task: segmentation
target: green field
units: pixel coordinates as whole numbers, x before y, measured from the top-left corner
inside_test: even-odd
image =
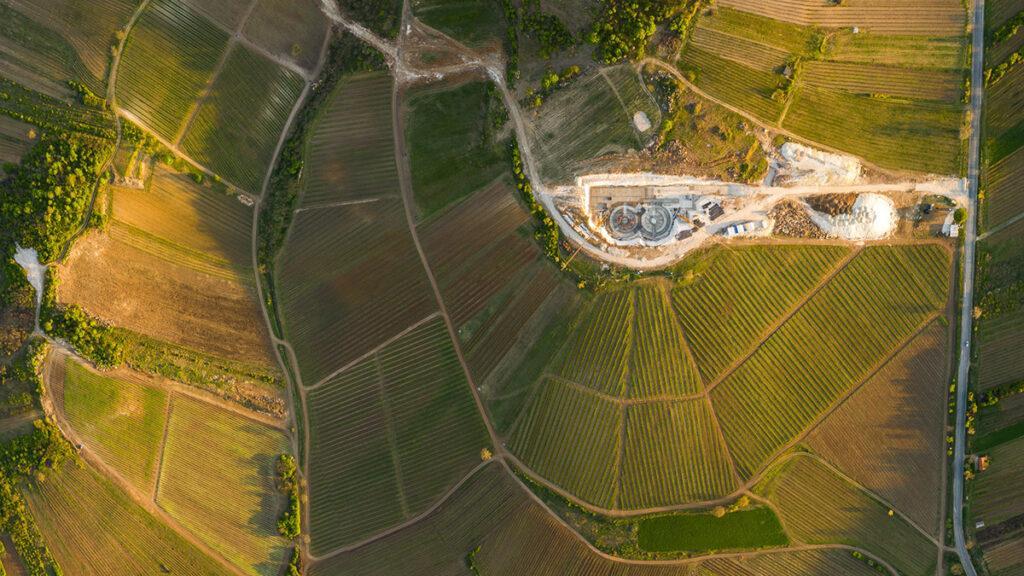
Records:
[[[843,246],[794,246],[744,246],[727,249],[715,249],[693,256],[679,268],[684,280],[673,291],[674,304],[700,372],[706,381],[712,381],[764,337],[766,330],[783,316],[850,253],[850,249]]]
[[[407,106],[409,110],[405,137],[408,146],[415,199],[421,218],[427,218],[508,172],[508,153],[505,142],[496,140],[496,130],[491,124],[495,108],[504,108],[499,96],[492,95],[492,88],[486,82],[472,82],[444,90],[433,88],[413,93],[408,100]]]
[[[308,399],[311,446],[309,478],[312,550],[319,554],[359,540],[423,512],[481,460],[480,451],[491,443],[468,389],[468,384],[442,321],[432,319],[314,390]]]
[[[120,576],[126,574],[153,574],[168,573],[195,576],[219,576],[225,574],[225,568],[205,555],[194,546],[133,502],[119,489],[90,467],[67,462],[61,472],[52,474],[44,481],[27,486],[23,491],[33,518],[41,531],[48,547],[67,574],[87,574],[99,576]]]
[[[783,109],[783,104],[772,99],[772,95],[781,80],[781,76],[773,72],[754,69],[718,56],[695,47],[689,47],[680,62],[683,72],[694,72],[696,79],[696,84],[710,96],[739,108],[765,122],[773,124],[778,121]]]
[[[681,514],[646,518],[639,523],[638,542],[642,549],[653,552],[674,552],[678,551],[697,552],[722,551],[732,549],[753,549],[787,545],[790,541],[773,511],[767,507],[761,507],[727,513],[720,518],[709,513],[699,514]]]
[[[710,393],[730,449],[743,476],[748,477],[757,471],[771,455],[793,439],[831,405],[869,374],[871,368],[903,343],[944,306],[949,282],[949,252],[939,245],[923,245],[867,247],[825,287],[818,292]]]
[[[254,194],[259,194],[281,133],[304,84],[301,77],[249,49],[236,45],[196,113],[181,144],[184,150],[200,163],[206,165],[226,180]]]
[[[68,421],[103,461],[116,470],[144,493],[152,493],[157,461],[164,428],[167,393],[163,390],[131,382],[105,377],[68,358],[64,364],[63,402]]]
[[[139,119],[158,135],[168,140],[173,140],[204,86],[209,80],[228,39],[227,34],[188,7],[172,0],[154,0],[146,9],[133,28],[125,46],[117,77],[118,104]]]
[[[986,525],[993,526],[1024,513],[1024,492],[1018,479],[1024,464],[1024,438],[1019,438],[997,446],[986,452],[990,458],[990,466],[988,470],[979,473],[970,487],[971,518],[984,521]]]
[[[427,25],[436,29],[458,41],[473,48],[483,48],[497,44],[504,38],[506,24],[500,3],[489,0],[411,0],[412,9],[417,18]]]
[[[156,499],[157,503],[198,538],[249,574],[275,575],[286,556],[286,541],[277,535],[276,523],[283,506],[282,498],[276,488],[274,467],[277,457],[288,449],[284,433],[215,406],[177,394],[172,400],[166,443]]]
[[[374,198],[384,196],[398,197],[400,191],[394,149],[392,109],[392,79],[388,74],[370,73],[346,77],[339,82],[322,113],[317,118],[311,135],[306,145],[301,206],[305,208],[336,202]]]
[[[765,496],[775,505],[783,523],[794,539],[813,544],[841,542],[850,543],[867,550],[893,565],[900,573],[910,576],[922,576],[935,573],[936,549],[932,542],[899,516],[889,516],[887,507],[835,474],[829,468],[810,457],[797,455],[783,464],[757,486],[757,491]]]

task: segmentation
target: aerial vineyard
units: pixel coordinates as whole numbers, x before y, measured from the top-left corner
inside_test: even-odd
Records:
[[[755,70],[771,73],[785,65],[792,55],[784,50],[746,38],[731,35],[713,28],[699,27],[694,30],[689,42],[690,45],[705,52],[715,52],[723,58],[739,64],[745,65]]]
[[[193,545],[129,499],[127,495],[90,467],[67,462],[61,471],[50,475],[45,481],[28,485],[23,491],[32,515],[57,561],[68,573],[116,576],[127,574],[157,574],[169,570],[175,574],[190,576],[218,576],[224,574],[226,568],[205,555]]]
[[[978,364],[979,386],[984,389],[1018,381],[1024,373],[1024,358],[1018,353],[1024,340],[1024,310],[1014,304],[1013,295],[1019,284],[1019,272],[1024,246],[1021,241],[1024,222],[1018,221],[996,232],[979,244],[984,266],[980,284],[983,295],[976,304],[981,312],[979,330],[979,358]]]
[[[1020,109],[1020,94],[1024,86],[1024,66],[1012,66],[1006,76],[986,89],[985,126],[985,147],[989,156],[988,161],[992,163],[998,162],[1024,145],[1024,121]]]
[[[76,51],[63,36],[6,4],[0,7],[0,16],[4,24],[0,29],[0,42],[4,44],[5,57],[0,64],[0,70],[4,77],[17,82],[28,88],[56,98],[68,98],[72,92],[67,84],[68,79],[78,79],[87,85],[98,86],[97,79],[93,77],[79,57]]]
[[[848,30],[842,30],[835,33],[831,50],[828,55],[829,59],[836,62],[857,62],[867,64],[898,66],[906,68],[956,69],[963,67],[966,46],[962,36],[938,37],[876,34],[870,31],[861,31],[857,35]]]
[[[510,182],[507,143],[498,140],[494,117],[504,112],[504,105],[488,83],[476,81],[456,86],[430,87],[413,92],[407,101],[408,117],[405,137],[407,142],[414,195],[420,216],[425,219],[503,176]]]
[[[306,145],[303,183],[302,208],[306,209],[329,203],[369,199],[384,196],[396,197],[400,191],[394,149],[392,109],[392,80],[389,74],[370,73],[346,77],[341,80],[323,111],[317,118],[310,138]]]
[[[217,2],[210,2],[203,0],[178,0],[205,16],[222,28],[233,30],[238,28],[248,10],[253,5],[254,0],[222,0]],[[258,5],[260,0],[255,0]]]
[[[760,468],[770,456],[793,439],[825,410],[869,374],[871,369],[918,331],[929,317],[935,316],[945,303],[949,271],[949,252],[939,245],[881,246],[866,248],[763,343],[754,354],[712,390],[711,396],[730,449],[743,476],[748,477]]]
[[[312,547],[317,554],[357,541],[423,512],[481,461],[481,451],[491,444],[443,322],[436,318],[420,326],[311,392],[308,400],[310,417],[310,496]]]
[[[131,0],[23,0],[12,3],[11,7],[34,21],[35,25],[27,25],[19,17],[11,15],[4,19],[6,31],[25,43],[21,46],[29,52],[16,51],[9,60],[25,63],[38,62],[40,57],[72,74],[49,77],[52,81],[78,80],[100,95],[104,92],[109,64],[110,49],[116,40],[115,32],[127,23],[138,3]]]
[[[683,282],[672,291],[675,308],[696,362],[705,381],[712,381],[760,340],[773,322],[777,321],[850,253],[850,249],[842,246],[743,246],[726,249],[713,249],[705,256],[694,256],[693,264],[683,264],[691,267],[693,274],[685,273]]]
[[[299,75],[240,45],[234,45],[228,58],[191,122],[181,144],[184,150],[200,163],[206,165],[226,180],[254,194],[259,194],[279,139],[295,103],[303,89],[304,81]]]
[[[709,95],[739,108],[767,123],[777,123],[783,109],[783,103],[771,98],[782,77],[772,72],[754,69],[693,46],[688,48],[680,62],[684,73],[692,72],[699,87]]]
[[[728,456],[719,435],[707,399],[700,398],[695,400],[636,404],[626,408],[624,450],[622,458],[620,508],[625,509],[639,509],[670,505],[688,501],[712,500],[729,494],[735,487]]]
[[[865,562],[854,557],[850,551],[842,549],[831,550],[827,549],[809,550],[783,551],[753,555],[738,559],[712,559],[701,563],[701,574],[708,576],[731,576],[739,574],[792,575],[799,574],[805,576],[831,576],[841,574],[849,576],[872,576],[879,573]]]
[[[470,47],[480,49],[496,45],[504,38],[506,24],[500,3],[487,0],[412,0],[410,3],[414,14],[425,24]]]
[[[1024,466],[1024,437],[994,447],[987,452],[991,460],[989,468],[978,475],[970,487],[971,513],[973,518],[983,521],[990,527],[1024,514],[1024,491],[1018,479]]]
[[[4,163],[10,163],[15,164],[19,163],[22,157],[30,148],[33,142],[30,136],[34,130],[32,126],[5,116],[0,116],[0,166]],[[2,174],[2,167],[0,167],[0,174]]]
[[[634,296],[634,336],[629,368],[629,396],[635,398],[653,398],[698,392],[702,388],[697,370],[687,345],[686,337],[674,312],[665,285],[637,286]]]
[[[630,354],[634,337],[634,294],[632,290],[622,290],[597,297],[589,310],[583,316],[562,352],[562,359],[557,368],[557,375],[604,394],[621,397],[627,393],[626,383]]]
[[[887,507],[839,476],[811,456],[796,455],[782,465],[780,471],[756,489],[774,504],[785,525],[794,538],[813,544],[836,542],[850,543],[867,550],[893,565],[901,573],[910,576],[922,576],[933,573],[936,561],[936,548],[932,542],[900,516],[889,516]]]
[[[435,312],[437,308],[421,263],[410,236],[400,200],[384,199],[374,202],[313,209],[297,214],[277,268],[278,297],[287,335],[295,350],[305,385],[312,385],[393,337],[412,324]]]
[[[547,379],[541,381],[532,401],[516,427],[508,445],[523,462],[535,472],[589,503],[605,508],[613,508],[620,463],[619,458],[622,440],[620,436],[624,411],[622,406],[559,380]]]
[[[141,15],[128,38],[120,63],[117,79],[117,95],[120,106],[138,118],[148,128],[167,140],[173,140],[204,86],[209,80],[227,42],[228,35],[189,7],[174,0],[154,0]]]
[[[276,532],[276,522],[284,504],[275,484],[275,463],[278,456],[286,451],[287,445],[283,432],[234,413],[182,395],[175,395],[171,400],[170,416],[156,500],[159,505],[203,542],[223,555],[247,573],[271,576],[284,560],[286,543]]]
[[[955,70],[931,70],[909,69],[868,64],[811,61],[804,64],[804,73],[802,77],[810,86],[864,95],[886,95],[897,98],[944,101],[954,101],[959,97],[962,90],[962,74]]]
[[[839,4],[823,3],[816,0],[722,0],[721,6],[746,11],[782,21],[805,25],[815,25],[832,28],[852,27],[857,26],[871,31],[895,34],[940,36],[962,34],[965,12],[959,0],[923,0],[894,5],[884,2],[854,2]]]
[[[244,35],[258,45],[280,57],[291,61],[305,70],[313,70],[317,65],[328,28],[328,21],[324,15],[322,3],[317,0],[259,0],[244,28]]]
[[[63,407],[70,424],[100,458],[145,494],[152,492],[155,479],[156,463],[163,434],[168,397],[166,391],[136,383],[102,376],[70,358],[57,357],[54,361],[65,362],[63,389]]]
[[[938,531],[945,446],[943,441],[946,413],[946,385],[948,368],[947,326],[937,320],[905,347],[808,435],[807,442],[812,449],[852,478],[888,500],[929,531]]]
[[[984,222],[987,227],[993,227],[1001,225],[1024,211],[1024,195],[1020,194],[1021,187],[1024,186],[1024,147],[1020,147],[1011,153],[988,166],[985,172],[985,185],[986,201],[984,205]]]

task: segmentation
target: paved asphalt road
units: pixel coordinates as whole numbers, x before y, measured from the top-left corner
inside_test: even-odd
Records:
[[[971,97],[972,128],[969,146],[969,161],[968,172],[969,186],[968,215],[964,232],[963,289],[960,334],[960,354],[957,378],[957,407],[954,457],[952,461],[953,487],[953,513],[955,546],[967,576],[976,576],[976,571],[965,545],[963,509],[964,485],[963,464],[965,455],[966,435],[965,425],[971,354],[975,260],[975,252],[977,236],[977,206],[979,179],[981,122],[983,82],[984,18],[984,0],[975,0],[974,15]]]

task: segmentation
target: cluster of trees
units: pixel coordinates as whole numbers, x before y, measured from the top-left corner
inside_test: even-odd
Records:
[[[297,473],[297,464],[293,456],[283,453],[278,459],[276,467],[278,478],[278,488],[288,496],[288,506],[282,514],[277,523],[278,532],[283,536],[289,538],[297,538],[301,532],[301,504],[298,478]]]
[[[542,205],[536,199],[532,191],[531,183],[525,173],[520,150],[517,142],[514,138],[511,144],[512,167],[517,187],[535,220],[537,225],[534,235],[539,242],[546,255],[557,264],[562,265],[562,260],[559,250],[560,231],[557,225],[550,217]]]
[[[382,36],[393,39],[397,37],[400,25],[402,0],[336,0],[341,10],[353,19],[361,23]]]
[[[599,14],[589,35],[588,40],[597,46],[597,57],[606,64],[612,64],[627,60],[639,60],[645,55],[646,47],[657,30],[658,24],[664,22],[679,9],[679,0],[602,0]],[[687,7],[696,1],[687,0]]]
[[[561,89],[566,87],[579,77],[582,71],[578,65],[570,65],[564,69],[559,73],[549,69],[545,74],[541,82],[541,90],[537,91],[531,88],[527,92],[527,100],[529,104],[536,108],[541,107],[545,99],[557,90]]]
[[[302,576],[303,572],[303,565],[300,551],[298,547],[293,547],[292,555],[287,568],[286,576]]]
[[[506,21],[506,31],[505,48],[507,56],[506,67],[506,81],[509,87],[514,87],[521,75],[519,67],[518,12],[512,0],[502,0],[502,5],[504,14]]]
[[[0,249],[0,306],[0,313],[6,314],[6,318],[0,327],[0,357],[10,357],[21,348],[34,326],[34,291],[21,268],[13,260],[8,250]]]
[[[1000,26],[990,37],[990,46],[1004,42],[1017,34],[1024,22],[1024,11],[1020,11],[1012,18]]]
[[[61,304],[56,301],[57,277],[52,267],[47,272],[40,316],[41,328],[49,335],[65,340],[70,344],[84,357],[101,367],[113,367],[121,364],[124,357],[123,343],[112,328],[91,317],[80,306]]]
[[[303,149],[310,127],[318,112],[341,78],[348,73],[384,69],[384,62],[381,54],[349,34],[343,34],[331,40],[326,61],[320,76],[313,86],[309,99],[300,112],[282,149],[270,181],[266,199],[261,205],[258,224],[258,239],[257,254],[260,273],[264,279],[266,299],[265,303],[275,320],[274,329],[280,336],[280,328],[274,309],[273,260],[281,248],[294,214],[298,198],[299,182],[303,166]]]
[[[47,130],[56,131],[73,131],[112,141],[116,136],[112,116],[109,110],[70,103],[29,89],[8,79],[0,78],[0,113]]]
[[[521,31],[540,43],[540,56],[546,60],[556,53],[570,48],[576,45],[576,38],[564,23],[556,15],[544,13],[541,8],[540,0],[523,0],[520,22]]]
[[[85,106],[105,110],[109,107],[105,98],[97,96],[92,90],[82,83],[72,80],[67,81],[68,86],[78,94],[80,102]]]
[[[109,142],[75,134],[54,133],[42,135],[0,186],[4,200],[0,205],[0,234],[5,244],[13,242],[36,249],[42,262],[48,262],[56,258],[82,222],[83,213],[92,195],[92,190],[109,150]]]
[[[1010,70],[1024,59],[1024,47],[1022,47],[1010,54],[1008,58],[993,68],[987,68],[984,72],[984,80],[985,86],[989,86],[1001,80]]]
[[[0,530],[10,535],[13,543],[30,576],[62,576],[63,572],[46,546],[42,536],[34,522],[17,487],[18,482],[28,478],[40,482],[45,481],[48,471],[59,468],[64,462],[72,458],[71,450],[54,423],[48,420],[37,420],[31,433],[14,439],[0,445]]]
[[[784,65],[779,82],[771,97],[774,100],[778,102],[786,102],[792,95],[797,84],[798,78],[802,69],[802,59],[798,56],[789,61]]]

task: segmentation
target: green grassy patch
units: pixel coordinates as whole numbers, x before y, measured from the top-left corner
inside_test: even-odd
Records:
[[[500,3],[495,0],[413,0],[413,12],[422,22],[463,43],[475,48],[497,41],[504,37],[506,25]]]
[[[446,91],[431,90],[415,94],[409,101],[410,114],[406,136],[409,145],[415,198],[421,216],[426,218],[490,182],[506,171],[507,164],[504,145],[496,139],[493,121],[496,107],[501,107],[503,103],[493,95],[493,89],[487,82],[471,82]]]
[[[638,542],[641,549],[652,552],[707,552],[724,550],[762,548],[787,545],[790,541],[774,512],[768,506],[732,512],[718,518],[712,513],[659,516],[645,519],[639,522]]]
[[[990,433],[976,439],[972,443],[972,449],[975,451],[985,451],[1002,444],[1019,438],[1024,437],[1024,421],[1015,424]]]

